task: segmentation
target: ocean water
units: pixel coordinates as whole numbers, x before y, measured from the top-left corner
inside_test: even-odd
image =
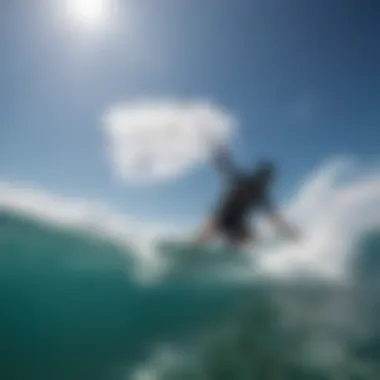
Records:
[[[235,265],[235,269],[248,267],[244,259],[231,253],[229,260],[198,258],[192,262],[168,256],[160,274],[149,280],[141,276],[141,262],[133,248],[116,240],[76,227],[68,227],[41,220],[29,215],[3,210],[0,215],[0,379],[45,380],[210,379],[354,379],[372,380],[380,378],[380,231],[374,228],[363,232],[354,243],[352,259],[346,269],[350,275],[338,281],[330,277],[302,275],[279,277],[255,273],[241,281],[225,275]]]

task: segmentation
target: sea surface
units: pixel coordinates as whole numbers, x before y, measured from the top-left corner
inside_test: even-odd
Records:
[[[380,230],[370,229],[357,238],[346,278],[338,281],[322,276],[299,275],[279,277],[255,273],[238,282],[239,276],[226,276],[229,270],[245,267],[244,258],[231,252],[229,258],[203,257],[195,252],[193,262],[189,257],[161,252],[164,268],[149,280],[142,275],[137,248],[81,228],[63,226],[11,211],[1,211],[0,216],[0,380],[128,380],[179,379],[346,380],[380,380]]]

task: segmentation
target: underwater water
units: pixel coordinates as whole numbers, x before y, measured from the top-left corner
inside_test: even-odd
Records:
[[[284,278],[254,275],[249,280],[237,281],[222,275],[217,260],[180,265],[168,262],[161,274],[151,281],[144,281],[137,275],[139,263],[131,248],[79,228],[54,225],[20,213],[3,211],[0,215],[0,379],[77,380],[153,379],[378,379],[380,375],[380,231],[370,230],[358,239],[349,281],[336,281],[316,276],[295,276]]]

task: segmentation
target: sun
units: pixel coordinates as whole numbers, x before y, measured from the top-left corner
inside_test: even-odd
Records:
[[[67,9],[71,18],[77,22],[84,26],[93,26],[91,27],[99,26],[105,22],[109,15],[110,9],[110,0],[67,0]]]

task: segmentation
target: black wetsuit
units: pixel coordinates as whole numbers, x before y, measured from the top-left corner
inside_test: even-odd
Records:
[[[247,225],[249,213],[254,209],[262,209],[269,212],[273,209],[267,193],[267,183],[258,175],[244,175],[240,174],[234,176],[226,193],[217,207],[215,215],[216,219],[216,225],[217,229],[229,238],[233,240],[239,240],[249,237],[252,233]]]

